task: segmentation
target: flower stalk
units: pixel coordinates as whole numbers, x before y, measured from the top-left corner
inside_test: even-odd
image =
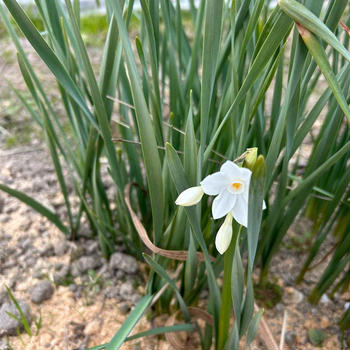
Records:
[[[224,270],[223,283],[221,297],[221,303],[219,323],[218,345],[218,349],[223,349],[227,340],[229,332],[230,326],[232,299],[231,284],[232,268],[234,256],[236,245],[236,243],[239,238],[242,227],[242,225],[234,224],[234,237],[231,241],[227,250],[224,256]]]

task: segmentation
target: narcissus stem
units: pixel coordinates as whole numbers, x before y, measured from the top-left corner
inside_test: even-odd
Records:
[[[232,304],[231,281],[231,277],[233,260],[235,251],[236,243],[241,231],[242,226],[233,225],[236,230],[233,234],[230,245],[228,249],[225,253],[224,260],[224,271],[223,284],[221,298],[221,304],[219,321],[218,338],[218,343],[217,350],[223,350],[228,337],[230,325],[231,309]]]

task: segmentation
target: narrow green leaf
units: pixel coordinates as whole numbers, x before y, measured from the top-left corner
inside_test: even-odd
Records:
[[[229,335],[229,337],[225,345],[224,350],[239,350],[239,342],[240,338],[238,329],[237,322],[234,322],[234,324],[231,331]]]
[[[92,123],[97,126],[94,118],[87,106],[82,96],[80,91],[69,75],[66,69],[62,64],[35,27],[20,6],[15,0],[4,0],[4,2],[10,12],[16,21],[18,25],[33,47],[62,85],[81,108]]]
[[[197,164],[198,160],[197,149],[197,145],[194,128],[193,121],[193,109],[192,102],[190,102],[190,106],[187,121],[184,140],[184,170],[188,177],[191,186],[195,186],[198,182],[197,181]],[[192,93],[190,97],[192,101]]]
[[[292,22],[282,11],[278,16],[272,28],[257,54],[252,64],[242,85],[229,109],[210,139],[209,144],[205,151],[204,160],[207,160],[221,132],[227,121],[231,116],[233,112],[246,96],[247,92],[251,88],[253,84],[262,73],[265,67],[279,46],[286,38],[292,27]]]
[[[159,85],[158,68],[158,60],[156,44],[156,40],[150,10],[146,1],[145,0],[141,0],[141,4],[146,25],[148,42],[149,42],[149,46],[150,62],[152,74],[152,78],[154,93],[156,100],[157,107],[156,111],[156,115],[154,115],[155,120],[154,121],[156,133],[158,136],[159,144],[163,145],[162,117],[162,105],[161,101]]]
[[[14,315],[12,315],[13,318],[18,320],[23,326],[26,332],[29,336],[32,336],[32,334],[29,323],[18,302],[11,291],[8,287],[9,286],[5,285],[6,290],[11,300],[20,314],[20,318],[19,318]]]
[[[299,32],[303,39],[305,43],[326,79],[333,92],[335,97],[348,120],[350,124],[350,109],[342,91],[339,85],[336,77],[330,65],[326,54],[324,50],[316,38],[307,30],[300,25],[297,25]]]
[[[134,328],[137,323],[142,316],[144,312],[151,302],[153,297],[152,295],[145,296],[139,301],[125,321],[109,343],[104,347],[107,350],[119,350],[120,346],[122,345],[129,334]]]
[[[249,347],[255,338],[259,325],[260,320],[264,312],[264,309],[260,309],[254,316],[249,325],[246,341],[246,349],[249,349]]]
[[[265,161],[263,156],[259,156],[252,170],[251,180],[250,185],[249,191],[248,212],[248,227],[247,229],[248,247],[249,265],[250,269],[253,269],[256,251],[258,243],[261,223],[262,217],[263,205],[264,191],[264,187],[266,180],[266,170]]]
[[[142,91],[140,79],[127,32],[119,11],[118,10],[115,14],[126,58],[132,94],[134,102],[139,133],[146,172],[151,202],[155,236],[155,244],[157,244],[161,238],[163,225],[163,213],[164,209],[163,196],[162,174],[160,160],[154,130]]]
[[[160,327],[154,328],[150,330],[138,333],[127,338],[126,337],[126,341],[128,341],[132,340],[149,336],[159,335],[161,334],[175,332],[179,332],[183,331],[188,332],[192,332],[196,329],[195,328],[192,324],[175,324],[175,325],[164,327]]]
[[[67,235],[69,234],[69,230],[68,229],[61,221],[58,216],[49,209],[34,199],[21,192],[11,188],[3,184],[0,184],[0,190],[1,190],[18,199],[24,203],[31,207],[42,215],[44,216],[55,225],[56,225],[58,229]]]
[[[239,240],[237,240],[236,245],[233,263],[232,269],[231,284],[231,289],[233,305],[234,312],[235,318],[235,324],[239,330],[240,329],[241,313],[244,288],[244,271],[240,253],[239,248]]]
[[[218,0],[214,1],[206,1],[205,16],[204,31],[202,63],[203,68],[202,75],[201,104],[201,109],[200,130],[201,128],[200,146],[202,153],[204,150],[204,145],[206,144],[209,119],[209,112],[214,84],[214,77],[216,69],[217,57],[221,37],[222,19],[223,0]]]
[[[283,11],[295,21],[323,40],[331,46],[346,58],[350,63],[350,54],[339,41],[337,37],[334,34],[322,21],[303,5],[295,0],[278,0],[278,4]]]
[[[149,256],[145,254],[143,254],[143,256],[146,261],[157,274],[158,274],[168,282],[170,286],[174,291],[178,300],[181,310],[186,321],[187,322],[191,321],[190,320],[190,315],[189,315],[187,307],[174,280],[170,278],[165,269]]]
[[[196,279],[196,274],[198,267],[198,261],[196,252],[196,248],[192,232],[191,231],[190,237],[190,241],[188,249],[188,254],[185,266],[184,282],[185,292],[185,299],[190,294],[193,289],[195,285]]]
[[[350,151],[350,140],[340,149],[320,166],[311,174],[306,178],[293,190],[285,197],[283,201],[282,206],[284,206],[293,198],[300,193],[306,188],[307,188],[312,184],[327,170],[335,163]]]
[[[112,177],[121,190],[122,184],[121,176],[116,156],[115,147],[112,141],[112,138],[110,126],[104,102],[99,89],[94,72],[92,68],[90,60],[80,32],[79,27],[74,14],[71,2],[67,0],[65,1],[71,23],[75,39],[78,46],[77,49],[79,52],[82,59],[82,62],[90,89],[91,96],[93,101],[95,114],[98,120],[99,128],[103,138],[110,165],[110,169]]]
[[[103,344],[96,346],[88,348],[87,350],[97,350],[106,349],[106,348],[108,344],[109,343],[104,343],[106,344]]]
[[[247,283],[246,292],[245,296],[244,305],[242,311],[240,328],[240,332],[239,333],[241,337],[245,334],[247,330],[253,316],[254,310],[254,297],[253,282],[251,273],[249,269],[248,268]]]

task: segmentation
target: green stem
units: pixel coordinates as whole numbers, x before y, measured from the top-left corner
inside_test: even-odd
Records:
[[[224,260],[224,271],[223,284],[221,298],[221,302],[219,323],[219,327],[217,349],[219,350],[223,349],[228,337],[230,324],[231,308],[232,303],[231,292],[231,277],[233,260],[235,249],[236,243],[236,239],[237,235],[234,235],[231,241],[230,245],[228,249],[225,253]]]
[[[259,286],[263,287],[267,285],[268,279],[268,274],[269,272],[268,265],[266,266],[262,266],[261,268],[259,282]]]

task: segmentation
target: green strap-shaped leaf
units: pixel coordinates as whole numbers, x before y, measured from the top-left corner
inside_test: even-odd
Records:
[[[201,150],[203,153],[207,137],[210,104],[213,92],[214,81],[219,47],[221,37],[222,21],[222,11],[224,0],[217,0],[215,1],[207,1],[205,11],[204,35],[203,44],[203,59],[202,64],[203,68],[202,77],[201,100],[201,120],[200,124],[201,134]]]
[[[172,326],[160,327],[155,328],[135,334],[126,338],[125,341],[130,341],[136,339],[142,338],[144,337],[158,335],[168,333],[185,331],[188,332],[193,332],[195,329],[193,325],[191,324],[176,324]],[[108,343],[104,344],[92,347],[86,350],[94,350],[107,349]]]
[[[281,205],[284,206],[292,199],[302,192],[306,188],[313,184],[317,179],[334,164],[345,155],[350,151],[350,140],[340,149],[320,166],[311,174],[306,178],[293,190],[285,197]]]
[[[247,280],[247,284],[244,302],[244,305],[242,309],[241,320],[239,332],[241,338],[244,334],[245,334],[252,319],[254,311],[254,294],[253,285],[252,274],[250,270],[248,268]]]
[[[239,330],[240,326],[242,305],[244,286],[244,271],[240,253],[239,248],[239,239],[236,243],[235,251],[232,268],[231,283],[231,287],[232,301],[235,319],[235,325]]]
[[[112,141],[111,131],[107,114],[104,102],[94,74],[86,48],[82,39],[76,18],[74,16],[73,9],[70,1],[66,0],[66,5],[71,23],[75,39],[78,46],[77,49],[79,52],[82,59],[82,63],[86,76],[88,82],[96,116],[98,120],[99,128],[102,135],[110,165],[112,178],[121,189],[122,183],[119,166],[116,157],[115,147]]]
[[[131,89],[134,102],[139,133],[146,172],[149,191],[150,195],[153,218],[155,239],[154,240],[156,245],[159,241],[162,235],[164,206],[163,199],[163,190],[161,165],[154,131],[152,123],[143,93],[135,59],[131,47],[127,31],[124,23],[122,19],[120,11],[115,12],[120,35],[122,41],[127,63]]]
[[[174,280],[170,278],[170,277],[162,266],[160,265],[153,259],[149,256],[145,254],[143,254],[143,256],[146,261],[157,274],[158,274],[168,282],[170,286],[174,291],[177,297],[181,310],[186,321],[190,321],[190,315],[189,315],[187,307]]]
[[[208,159],[211,151],[219,137],[221,132],[227,121],[231,116],[233,112],[246,96],[247,93],[257,79],[262,73],[265,67],[283,40],[285,40],[287,35],[292,27],[292,21],[284,13],[279,10],[279,13],[270,31],[258,52],[251,66],[243,83],[229,109],[220,123],[218,127],[214,130],[208,146],[205,151],[204,160]]]
[[[62,64],[35,27],[18,3],[14,0],[4,0],[5,4],[15,20],[23,33],[32,45],[38,54],[43,60],[58,80],[80,107],[92,123],[97,126],[94,117],[88,108],[80,91],[69,75],[66,69]]]
[[[8,313],[9,315],[10,316],[15,319],[22,324],[26,332],[29,336],[32,336],[32,333],[29,322],[28,322],[27,318],[21,308],[17,300],[6,284],[5,286],[6,290],[11,300],[15,306],[18,311],[20,315],[20,317],[16,317],[16,316],[10,313]]]
[[[188,177],[191,186],[195,186],[197,183],[197,164],[198,160],[197,149],[197,143],[194,130],[193,119],[192,92],[190,95],[191,102],[190,100],[190,106],[188,114],[186,127],[184,141],[184,170]]]
[[[316,16],[313,13],[300,3],[294,0],[278,0],[278,4],[282,10],[296,22],[300,24],[307,29],[323,40],[331,46],[341,54],[350,62],[350,52],[345,49],[338,39],[330,29]]]
[[[246,339],[246,349],[249,349],[250,344],[252,343],[255,338],[259,325],[260,320],[264,312],[264,309],[260,309],[254,316],[249,325],[249,326]]]
[[[162,334],[174,332],[182,332],[180,331],[192,332],[196,329],[195,328],[192,324],[176,324],[172,326],[154,328],[150,330],[138,333],[127,338],[126,337],[126,341],[128,341],[149,336],[159,335]]]
[[[18,199],[24,203],[31,207],[49,220],[58,227],[58,229],[67,235],[69,234],[69,230],[68,229],[61,221],[58,216],[49,209],[34,199],[21,192],[11,188],[3,184],[0,184],[0,190],[1,190]]]
[[[154,123],[157,137],[160,143],[163,144],[162,119],[162,109],[160,93],[159,85],[158,68],[158,60],[156,46],[156,41],[150,10],[146,1],[145,0],[141,0],[141,4],[142,8],[147,31],[147,36],[149,44],[150,63],[151,67],[152,75],[152,79],[154,91],[156,102],[158,109],[156,115],[153,117],[155,118]]]
[[[266,170],[265,161],[263,156],[259,156],[257,159],[252,171],[250,186],[249,190],[248,213],[248,225],[247,229],[248,243],[248,256],[250,269],[253,269],[256,251],[258,243],[260,229],[262,217],[263,205],[264,191],[264,187],[266,179]]]
[[[126,320],[117,332],[109,343],[102,348],[109,350],[118,350],[125,340],[131,331],[132,331],[144,312],[151,302],[153,297],[152,295],[147,295],[142,298],[135,307],[130,314]]]
[[[350,124],[350,109],[345,97],[344,96],[336,77],[330,65],[326,54],[324,50],[318,40],[306,29],[302,26],[298,25],[298,30],[304,41],[304,42],[321,70],[330,86],[333,92],[335,97],[348,120]]]

